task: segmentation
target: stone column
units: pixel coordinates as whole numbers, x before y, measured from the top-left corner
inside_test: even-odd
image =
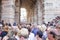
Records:
[[[27,23],[31,23],[31,11],[29,7],[27,10]]]
[[[15,5],[16,5],[15,14],[15,21],[16,23],[20,23],[20,0],[16,0]]]
[[[37,9],[38,7],[37,12],[38,10],[37,15],[37,20],[39,25],[41,25],[43,22],[43,7],[42,0],[38,0],[37,3]]]
[[[37,24],[37,20],[38,22],[37,17],[37,12],[38,14],[37,9],[37,2],[34,8],[34,15],[33,20],[34,18],[34,24]]]
[[[31,23],[34,23],[34,17],[33,19],[34,15],[34,9],[32,7],[31,14]]]
[[[33,19],[34,16],[32,15],[34,15],[33,10],[34,9],[28,9],[27,12],[28,12],[27,15],[27,22],[29,23],[33,23],[34,20]]]
[[[30,16],[30,23],[32,23],[32,19],[33,21],[32,16],[33,12],[32,14],[32,10],[31,8],[29,14],[30,12],[29,16],[30,14],[29,18]]]
[[[2,20],[3,20],[8,23],[12,23],[11,24],[16,20],[14,20],[15,12],[15,0],[2,0]]]

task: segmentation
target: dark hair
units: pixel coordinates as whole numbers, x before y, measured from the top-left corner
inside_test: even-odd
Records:
[[[55,33],[51,31],[50,34],[54,35],[53,36],[54,39],[56,34]]]
[[[10,26],[11,26],[10,22],[9,25]]]
[[[43,35],[43,32],[42,31],[38,31],[37,34],[41,39]]]
[[[7,22],[5,25],[9,25]]]
[[[29,24],[30,26],[32,25],[30,24]]]
[[[31,31],[31,29],[29,28],[27,28],[30,33]]]

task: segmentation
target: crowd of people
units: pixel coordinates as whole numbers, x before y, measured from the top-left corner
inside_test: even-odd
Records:
[[[12,26],[9,22],[9,25],[8,23],[4,23],[4,21],[1,21],[0,24],[0,40],[60,40],[60,17],[58,17],[60,16],[56,17],[56,19],[53,19],[52,22],[48,22],[48,24],[43,23],[42,25],[30,24],[18,24],[14,23]]]

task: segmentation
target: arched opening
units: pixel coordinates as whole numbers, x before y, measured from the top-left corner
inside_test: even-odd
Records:
[[[27,12],[25,8],[22,8],[20,9],[21,13],[21,17],[20,18],[21,22],[26,23],[27,21]]]

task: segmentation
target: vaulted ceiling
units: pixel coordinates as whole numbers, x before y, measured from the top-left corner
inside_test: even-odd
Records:
[[[33,8],[34,4],[35,6],[36,0],[20,0],[21,4],[22,7]]]
[[[19,0],[20,2],[20,7],[23,7],[29,9],[35,8],[34,7],[37,1],[39,1],[39,0]],[[41,3],[44,1],[42,0],[40,0],[40,2]],[[18,2],[18,0],[15,1]]]

